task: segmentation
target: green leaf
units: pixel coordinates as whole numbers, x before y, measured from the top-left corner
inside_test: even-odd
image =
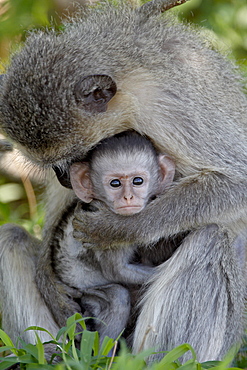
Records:
[[[198,362],[197,361],[192,359],[192,360],[187,361],[187,362],[178,368],[181,370],[197,370],[201,369],[201,367],[199,363],[198,365]],[[199,367],[197,366],[199,365]]]
[[[94,342],[93,349],[94,356],[98,356],[100,347],[100,343],[99,334],[96,330],[95,334],[95,338]]]
[[[76,341],[72,340],[72,344],[71,347],[73,358],[77,361],[79,361],[79,356],[78,358],[77,350],[75,346],[75,342]]]
[[[4,331],[0,329],[0,338],[4,343],[6,345],[11,347],[15,347],[14,344],[10,338]]]
[[[68,318],[66,322],[66,333],[69,337],[70,340],[74,338],[75,337],[76,321],[76,315],[78,314],[74,314],[74,315]]]
[[[77,324],[78,322],[85,331],[86,329],[85,319],[89,319],[87,318],[83,318],[81,314],[77,313],[75,313],[75,314],[68,318],[66,322],[66,326],[69,337],[70,337],[71,334],[71,338],[70,339],[74,337],[76,323]]]
[[[103,342],[100,349],[99,355],[102,356],[107,356],[113,347],[114,347],[115,341],[114,339],[110,338],[107,336],[105,336],[103,340]]]
[[[188,344],[182,344],[167,353],[160,363],[165,366],[177,360],[186,353],[186,352],[191,351],[193,359],[194,360],[196,360],[196,355],[194,349]]]
[[[220,363],[220,361],[206,361],[208,362],[203,362],[201,365],[203,369],[208,369],[218,366]]]
[[[38,360],[34,358],[31,354],[24,354],[18,357],[18,362],[22,363],[23,364],[38,363]]]
[[[67,329],[66,327],[62,327],[58,332],[56,336],[56,337],[57,342],[65,333]]]
[[[95,337],[96,336],[95,332],[92,332],[85,330],[82,335],[80,349],[80,357],[81,355],[80,363],[84,364],[83,365],[83,369],[89,369],[92,357],[93,347],[94,349]]]
[[[18,351],[15,347],[14,344],[10,338],[4,331],[0,329],[0,338],[5,345],[8,346],[11,351],[12,352],[16,355],[18,355]]]
[[[36,345],[38,352],[38,362],[41,364],[46,364],[47,362],[45,358],[44,351],[44,346],[41,341],[40,338],[36,332],[35,331],[36,341],[37,341]]]
[[[0,353],[7,351],[11,351],[13,348],[14,347],[6,346],[1,346],[0,349]]]
[[[47,330],[41,327],[37,326],[31,326],[24,330],[25,331],[33,330],[35,331],[39,331],[46,332],[55,342],[56,340],[56,338]]]
[[[3,359],[5,360],[1,362],[0,365],[0,370],[5,370],[12,365],[16,364],[17,362],[18,364],[17,358],[15,357],[11,358],[9,359],[11,360],[7,360],[7,358]]]
[[[34,345],[29,343],[30,344],[25,345],[25,347],[24,348],[27,353],[31,354],[34,358],[38,360],[38,351],[37,346]]]

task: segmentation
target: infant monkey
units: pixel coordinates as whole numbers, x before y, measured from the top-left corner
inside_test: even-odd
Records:
[[[175,165],[171,158],[165,154],[158,154],[150,141],[136,133],[130,132],[124,132],[101,142],[97,147],[90,152],[85,162],[80,162],[72,164],[70,171],[70,180],[77,196],[85,203],[89,203],[94,199],[104,202],[108,208],[117,214],[128,217],[142,211],[146,207],[147,203],[163,192],[172,183],[175,172]],[[111,248],[104,250],[98,250],[96,245],[94,250],[99,259],[102,258],[108,262],[101,264],[102,272],[107,279],[116,283],[133,284],[142,284],[150,277],[154,270],[152,267],[141,264],[130,263],[137,246],[129,245],[122,247]],[[109,243],[111,239],[109,230]]]
[[[75,163],[71,166],[70,173],[71,182],[77,196],[85,203],[89,203],[94,199],[101,200],[114,212],[121,215],[129,216],[140,212],[146,205],[151,200],[157,195],[162,193],[172,183],[175,172],[175,165],[171,158],[165,154],[158,154],[149,140],[133,132],[127,131],[103,141],[93,150],[89,154],[85,162]]]

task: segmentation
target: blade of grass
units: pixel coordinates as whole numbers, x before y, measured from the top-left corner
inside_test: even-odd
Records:
[[[91,362],[92,356],[95,340],[95,336],[96,336],[95,332],[92,332],[85,330],[82,335],[80,349],[80,358],[81,356],[80,362],[83,366],[83,370],[84,368],[86,370],[90,368],[90,364]]]
[[[196,354],[194,350],[189,344],[185,343],[185,344],[180,345],[175,348],[167,353],[160,363],[165,366],[168,364],[173,362],[177,360],[186,353],[186,352],[191,351],[193,360],[196,360]]]
[[[0,329],[0,338],[2,341],[6,346],[10,347],[10,351],[16,355],[17,357],[18,355],[18,350],[16,349],[14,344],[10,338],[4,331]]]
[[[47,330],[41,327],[37,326],[31,326],[29,327],[23,331],[31,331],[29,330],[39,331],[46,332],[55,342],[56,340],[56,338]]]
[[[35,331],[36,341],[37,341],[36,345],[38,352],[38,360],[39,364],[47,364],[47,362],[45,358],[44,351],[44,346],[40,339],[40,338],[36,332]]]

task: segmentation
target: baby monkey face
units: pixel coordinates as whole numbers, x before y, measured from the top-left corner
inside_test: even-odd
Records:
[[[84,162],[72,163],[70,170],[70,181],[76,195],[83,201],[89,203],[94,199],[103,201],[110,210],[117,214],[128,216],[138,213],[144,209],[150,199],[163,192],[172,184],[175,172],[175,164],[171,158],[165,154],[157,153],[150,142],[145,138],[131,132],[127,132],[105,140],[91,152],[91,156]]]
[[[114,173],[110,171],[106,173],[103,177],[103,185],[107,200],[111,210],[118,214],[125,215],[131,215],[140,212],[145,206],[149,198],[150,190],[150,176],[149,172],[142,168],[135,169],[136,166],[129,166],[125,169],[121,169],[121,173],[120,171]]]

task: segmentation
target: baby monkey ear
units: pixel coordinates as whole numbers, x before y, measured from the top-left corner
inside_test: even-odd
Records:
[[[117,88],[116,84],[110,76],[106,75],[89,75],[82,78],[76,83],[74,93],[78,106],[82,108],[86,111],[93,113],[99,113],[107,111],[107,104],[112,98],[116,94]]]
[[[79,199],[86,203],[90,203],[93,199],[93,192],[92,183],[90,177],[89,167],[88,163],[83,162],[79,162],[77,163],[73,163],[70,168],[70,179],[72,187],[75,193]]]
[[[175,164],[173,160],[168,155],[164,154],[159,154],[158,159],[159,164],[160,168],[161,176],[161,180],[159,188],[160,193],[162,192],[168,187],[172,184],[175,174]]]

